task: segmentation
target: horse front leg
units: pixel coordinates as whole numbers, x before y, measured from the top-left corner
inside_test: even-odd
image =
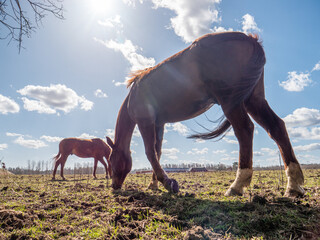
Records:
[[[157,125],[155,129],[156,137],[156,141],[155,145],[157,156],[158,162],[160,162],[161,154],[162,143],[163,139],[164,130],[164,126],[163,124],[161,125]],[[157,190],[158,188],[158,180],[155,172],[153,172],[152,176],[152,180],[149,185],[148,188],[153,190]]]
[[[152,166],[154,174],[155,174],[157,181],[160,181],[169,192],[177,193],[179,190],[178,182],[174,179],[170,179],[166,174],[162,168],[158,160],[158,155],[156,149],[156,127],[154,123],[150,123],[150,121],[146,122],[139,122],[138,125],[140,131],[144,142],[145,150],[146,155],[148,159]]]
[[[94,163],[93,176],[94,179],[97,179],[96,175],[96,171],[98,163],[98,159],[96,158],[94,158]]]
[[[227,113],[225,113],[227,118],[231,124],[234,130],[234,132],[238,140],[239,144],[239,166],[237,172],[236,178],[225,194],[225,196],[242,195],[244,187],[249,186],[251,181],[253,172],[252,167],[252,156],[253,138],[253,134],[254,126],[252,122],[247,114],[243,104],[242,104]]]
[[[99,160],[104,167],[105,169],[106,175],[106,179],[110,178],[108,176],[108,171],[110,175],[111,178],[111,173],[110,169],[111,170],[109,166],[109,170],[107,165],[106,163],[103,158],[103,157],[100,159]]]

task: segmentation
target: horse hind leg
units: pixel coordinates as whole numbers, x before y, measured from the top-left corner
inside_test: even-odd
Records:
[[[55,161],[55,167],[54,165],[52,180],[55,180],[55,177],[58,166],[61,164],[61,158],[62,156],[60,151],[59,149],[59,153],[53,158]]]
[[[279,149],[283,159],[286,173],[288,179],[288,183],[286,191],[285,196],[294,196],[303,195],[305,192],[301,186],[304,182],[304,178],[303,173],[299,164],[296,158],[287,133],[284,121],[275,114],[268,104],[266,100],[262,97],[258,95],[253,95],[246,103],[246,107],[248,112],[258,124],[262,126],[273,140],[277,143]]]
[[[60,161],[61,167],[60,175],[63,180],[67,180],[66,179],[64,176],[64,168],[66,161],[68,157],[68,155],[64,154],[62,154],[59,161]]]
[[[232,126],[239,143],[239,163],[236,178],[225,194],[225,196],[242,195],[244,187],[249,186],[251,181],[253,172],[252,167],[252,150],[253,134],[254,126],[247,113],[245,109],[243,104],[241,104],[224,113]],[[221,107],[224,109],[224,106]]]

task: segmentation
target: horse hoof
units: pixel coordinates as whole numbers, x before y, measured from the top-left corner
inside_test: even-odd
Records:
[[[158,184],[153,184],[155,183],[151,182],[148,187],[148,189],[153,190],[158,190]]]
[[[236,189],[230,188],[229,188],[225,194],[225,196],[242,196],[242,193],[235,190]]]
[[[178,193],[179,191],[179,186],[178,182],[174,179],[168,179],[165,183],[164,187],[170,192],[173,193]]]
[[[300,187],[298,188],[300,189],[287,189],[284,195],[286,197],[300,197],[304,196],[305,191]]]
[[[122,186],[121,185],[117,185],[113,184],[110,186],[114,189],[112,190],[120,190]]]

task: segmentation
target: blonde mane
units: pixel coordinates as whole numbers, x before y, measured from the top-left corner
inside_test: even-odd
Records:
[[[134,71],[129,74],[130,79],[126,81],[127,85],[127,89],[128,88],[135,82],[139,80],[149,73],[158,66],[153,66],[155,67],[150,67],[140,70]]]

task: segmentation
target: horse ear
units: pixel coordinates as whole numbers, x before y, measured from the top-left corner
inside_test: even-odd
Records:
[[[112,140],[108,137],[106,137],[107,142],[109,146],[113,149],[114,148],[114,144]]]

